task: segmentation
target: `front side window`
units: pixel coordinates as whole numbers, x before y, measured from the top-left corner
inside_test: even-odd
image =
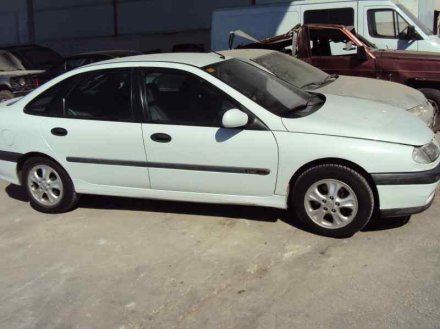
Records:
[[[267,110],[277,115],[282,116],[298,111],[303,110],[307,105],[311,97],[311,95],[303,91],[267,72],[252,65],[236,59],[230,59],[205,67],[205,71],[217,78]]]
[[[342,56],[347,55],[352,56],[357,53],[357,47],[349,37],[342,30],[338,29],[310,29],[310,37],[311,51],[312,57],[333,56]]]
[[[201,78],[183,71],[168,69],[150,69],[145,71],[144,78],[146,101],[148,105],[148,118],[150,123],[220,127],[221,126],[223,114],[228,110],[239,107],[235,102]]]
[[[118,70],[101,71],[85,74],[79,78],[75,86],[68,92],[64,98],[64,116],[71,118],[128,122],[134,120],[131,103],[131,74],[130,70],[122,69]]]
[[[370,36],[380,38],[385,38],[398,39],[403,37],[409,26],[409,23],[399,14],[395,11],[391,9],[377,9],[373,10],[368,10],[368,16],[369,32]]]

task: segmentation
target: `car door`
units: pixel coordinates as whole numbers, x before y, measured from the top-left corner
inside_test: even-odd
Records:
[[[132,102],[132,76],[131,69],[113,69],[94,71],[77,75],[58,84],[44,92],[26,107],[26,113],[33,115],[40,115],[39,126],[41,134],[52,151],[54,156],[67,170],[76,182],[87,185],[95,191],[101,186],[108,186],[138,188],[148,188],[149,184],[143,140],[141,123]]]
[[[233,99],[199,76],[190,72],[177,69],[151,68],[139,71],[144,91],[147,119],[143,126],[143,133],[152,189],[161,190],[232,195],[269,196],[274,195],[278,165],[278,148],[274,135],[265,125]],[[250,121],[246,127],[237,129],[226,129],[221,126],[223,113],[234,107],[250,114]]]
[[[403,50],[409,50],[418,51],[418,40],[409,40],[406,36],[407,31],[411,24],[399,13],[392,8],[377,6],[372,7],[366,6],[364,9],[364,18],[368,25],[368,28],[364,29],[364,36],[365,36],[380,49]]]
[[[309,27],[310,53],[310,63],[330,74],[335,74],[368,77],[374,78],[376,76],[375,67],[375,59],[368,54],[367,58],[362,59],[357,55],[359,45],[358,41],[339,28],[317,28]]]

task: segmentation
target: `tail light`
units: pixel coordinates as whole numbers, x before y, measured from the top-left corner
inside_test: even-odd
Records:
[[[40,86],[40,82],[38,78],[36,77],[34,77],[34,82],[35,88],[38,88]]]

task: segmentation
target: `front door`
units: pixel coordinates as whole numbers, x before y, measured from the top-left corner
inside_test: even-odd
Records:
[[[28,105],[26,111],[32,115],[45,115],[44,119],[38,120],[41,133],[49,147],[53,150],[54,156],[81,185],[93,184],[95,192],[97,185],[137,188],[149,188],[148,174],[140,120],[136,118],[131,102],[131,69],[113,69],[81,74],[56,85],[45,92]]]
[[[345,33],[342,29],[336,28],[309,28],[310,42],[310,62],[313,66],[317,67],[330,74],[334,74],[375,78],[376,77],[375,66],[375,60],[370,56],[366,59],[360,59],[357,54],[358,50],[358,42]]]
[[[141,71],[144,84],[146,103],[148,110],[148,123],[143,124],[143,132],[152,189],[173,191],[220,194],[227,195],[272,196],[275,190],[278,161],[278,147],[272,132],[252,116],[247,127],[236,129],[222,128],[222,118],[225,111],[236,108],[246,111],[240,104],[200,77],[184,70],[152,68]]]

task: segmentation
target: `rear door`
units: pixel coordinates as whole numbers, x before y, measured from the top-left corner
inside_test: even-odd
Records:
[[[54,152],[54,156],[68,171],[75,182],[91,188],[94,193],[99,191],[99,186],[111,187],[149,188],[148,174],[140,120],[135,107],[132,103],[132,74],[130,68],[101,70],[80,74],[50,88],[35,99],[26,107],[26,111],[29,115],[40,116],[39,125],[41,134],[50,148]]]

